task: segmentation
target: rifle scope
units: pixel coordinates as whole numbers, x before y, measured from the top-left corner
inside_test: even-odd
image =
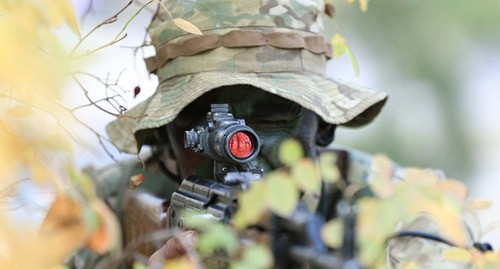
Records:
[[[260,141],[255,131],[245,124],[244,119],[234,119],[233,115],[229,112],[229,104],[211,104],[211,111],[207,113],[207,126],[198,126],[188,131],[185,131],[184,140],[184,146],[196,152],[202,153],[217,161],[241,164],[249,162],[257,156],[260,149]]]

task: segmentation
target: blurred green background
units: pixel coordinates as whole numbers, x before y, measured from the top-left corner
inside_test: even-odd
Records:
[[[458,0],[439,1],[423,0],[370,0],[367,13],[362,13],[356,4],[348,4],[342,0],[337,0],[335,5],[337,12],[337,24],[357,56],[361,71],[359,78],[355,77],[346,57],[331,61],[328,70],[336,78],[387,91],[390,97],[386,106],[379,117],[370,125],[359,130],[341,129],[337,134],[337,142],[373,153],[385,153],[402,165],[437,168],[442,169],[450,177],[462,180],[470,187],[472,199],[491,199],[494,207],[479,214],[481,228],[497,227],[482,238],[497,248],[500,241],[499,219],[500,215],[500,0],[478,0],[474,1]]]
[[[384,152],[402,164],[441,168],[450,176],[468,181],[473,181],[487,152],[483,152],[483,147],[495,147],[499,152],[500,114],[496,104],[500,102],[500,0],[486,0],[468,1],[464,0],[442,1],[420,0],[370,0],[368,12],[362,13],[355,3],[351,5],[339,0],[334,2],[336,8],[337,24],[357,56],[362,71],[359,79],[349,73],[347,59],[333,60],[330,65],[330,71],[334,77],[360,83],[367,86],[387,91],[390,97],[386,107],[379,118],[369,127],[362,130],[343,130],[338,133],[338,142],[373,152]],[[484,144],[486,138],[493,140]]]

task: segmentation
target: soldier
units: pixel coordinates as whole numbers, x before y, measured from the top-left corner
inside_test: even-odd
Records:
[[[140,235],[161,228],[166,202],[183,178],[194,174],[209,177],[212,171],[209,160],[183,147],[183,133],[204,119],[212,103],[228,103],[235,117],[243,119],[256,131],[262,142],[261,152],[257,159],[258,165],[268,171],[279,167],[277,148],[280,141],[293,137],[302,143],[306,156],[314,159],[321,150],[333,142],[336,126],[358,127],[367,124],[379,113],[387,98],[386,93],[332,80],[326,73],[326,64],[333,54],[324,33],[323,24],[325,5],[322,0],[177,0],[164,3],[175,18],[185,19],[201,29],[204,35],[197,36],[184,32],[174,24],[167,13],[161,9],[157,11],[149,28],[156,55],[146,60],[148,70],[159,77],[159,87],[153,96],[126,112],[124,116],[110,123],[106,129],[110,139],[120,151],[136,155],[145,144],[152,147],[152,156],[146,162],[146,169],[140,164],[131,162],[116,164],[104,169],[92,172],[102,196],[119,217],[123,225],[125,242],[129,242]],[[370,157],[347,151],[339,151],[342,165],[341,173],[346,181],[364,180],[370,168]],[[192,237],[192,233],[183,233],[184,244],[179,244],[179,240],[170,240],[158,250],[152,245],[142,245],[140,251],[147,257],[155,253],[150,260],[154,262],[185,253],[186,242]],[[146,180],[136,191],[126,191],[131,176],[143,172]],[[73,261],[76,267],[90,264],[91,257],[76,256]],[[393,264],[409,257],[397,252]],[[319,199],[337,200],[333,193]]]

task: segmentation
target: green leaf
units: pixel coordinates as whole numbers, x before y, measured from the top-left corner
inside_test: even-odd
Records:
[[[84,206],[83,209],[84,209],[83,214],[84,212],[84,220],[85,226],[88,230],[93,231],[94,231],[98,228],[100,223],[100,219],[98,214],[92,207],[88,206]]]
[[[356,77],[359,77],[360,72],[359,65],[355,56],[351,48],[349,47],[347,47],[348,54],[351,65],[355,73]]]
[[[261,245],[251,245],[253,246],[246,247],[243,252],[243,256],[241,260],[231,263],[230,269],[243,269],[264,268],[270,268],[273,264],[273,258],[270,250],[267,246]]]
[[[148,267],[144,264],[140,262],[136,261],[133,264],[133,269],[148,269]]]
[[[267,268],[272,266],[273,264],[273,258],[271,252],[269,248],[263,245],[256,245],[246,248],[243,254],[243,260],[246,261],[254,267],[251,268]]]
[[[303,159],[291,167],[291,172],[292,178],[297,185],[300,189],[306,192],[313,193],[319,193],[321,186],[321,179],[316,166],[312,160],[308,159]]]
[[[239,208],[235,214],[232,219],[232,223],[236,229],[241,229],[253,224],[256,224],[260,219],[262,214],[266,209],[265,205],[265,201],[267,194],[267,182],[262,181],[252,184],[248,190],[241,193],[238,199]]]
[[[349,49],[345,40],[340,34],[336,33],[332,38],[331,43],[332,44],[334,57],[336,58],[340,57],[346,53]]]
[[[378,242],[367,242],[363,245],[362,250],[358,256],[362,264],[367,265],[374,265],[385,252],[385,245]]]
[[[218,222],[209,216],[212,216],[207,213],[202,211],[187,209],[182,212],[182,214],[186,227],[190,227],[201,230],[204,230],[212,224]]]
[[[89,199],[96,197],[96,189],[93,181],[88,174],[84,173],[81,171],[71,163],[67,163],[66,167],[67,177],[69,179],[78,186],[80,190],[82,190],[86,197]]]
[[[340,177],[340,173],[337,166],[336,165],[337,156],[335,153],[328,152],[321,154],[319,157],[319,163],[321,176],[324,181],[330,183],[335,183],[339,181]]]
[[[304,154],[302,146],[297,140],[293,139],[285,139],[281,144],[279,150],[279,158],[283,164],[290,166],[297,162],[298,161],[303,158]]]
[[[331,247],[333,248],[337,248],[341,246],[343,241],[343,231],[344,229],[342,220],[338,219],[335,219],[328,222],[324,225],[323,226],[321,230],[321,237],[323,241],[326,245]]]
[[[226,251],[230,256],[234,254],[238,249],[239,246],[237,234],[228,226],[220,222],[213,222],[208,225],[198,236],[198,250],[202,256],[210,256],[216,250],[222,249]]]
[[[266,177],[268,188],[267,197],[267,201],[269,206],[273,212],[282,217],[286,217],[293,213],[296,207],[299,197],[299,192],[297,188],[291,179],[284,173],[273,173]]]

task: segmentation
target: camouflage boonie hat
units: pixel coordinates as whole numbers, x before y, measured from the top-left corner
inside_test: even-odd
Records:
[[[181,18],[195,24],[204,34],[199,36],[187,33],[177,27],[166,12],[160,8],[155,15],[149,29],[149,33],[156,50],[156,56],[146,59],[147,69],[159,77],[159,87],[153,96],[126,112],[123,116],[109,124],[106,129],[111,140],[119,150],[130,153],[136,153],[145,142],[148,131],[172,122],[181,110],[201,95],[221,86],[238,85],[250,85],[295,102],[319,115],[325,121],[332,124],[352,126],[359,126],[371,121],[382,107],[387,97],[386,93],[335,81],[329,78],[326,73],[326,62],[332,56],[331,46],[324,41],[322,19],[326,5],[320,0],[172,0],[163,2],[174,18]]]

